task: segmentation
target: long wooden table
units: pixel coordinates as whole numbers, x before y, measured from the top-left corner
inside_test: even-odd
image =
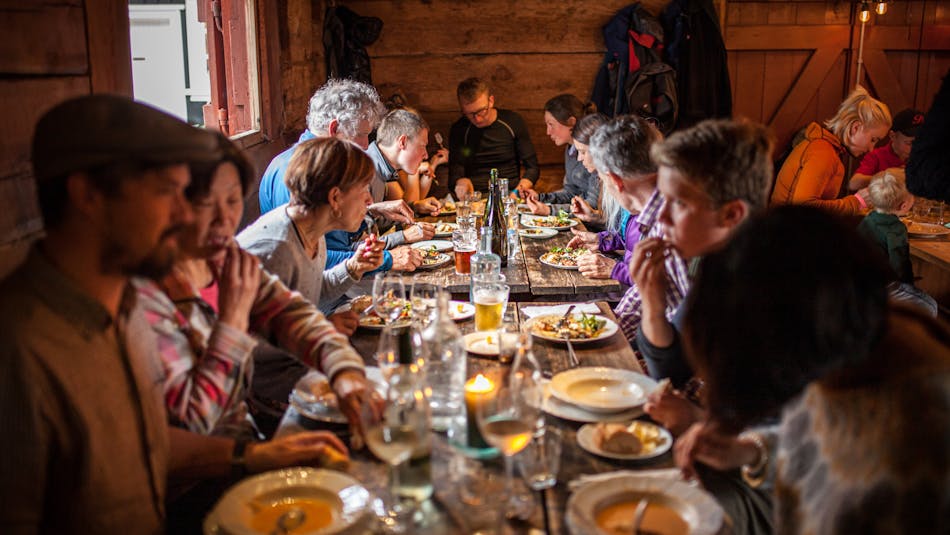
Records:
[[[910,239],[910,245],[911,259],[914,273],[919,279],[915,284],[934,298],[937,302],[943,315],[950,315],[950,240],[943,238],[927,238],[925,239]]]
[[[532,518],[525,522],[509,522],[504,525],[510,533],[529,533],[533,530],[545,530],[553,534],[567,533],[563,518],[567,499],[569,495],[568,482],[583,474],[590,474],[624,469],[667,467],[671,465],[671,457],[669,453],[647,462],[633,464],[599,458],[581,449],[575,440],[579,424],[546,415],[547,425],[560,429],[563,434],[563,449],[557,486],[540,493]],[[446,443],[444,436],[436,435],[432,461],[436,493],[434,502],[423,504],[425,522],[415,527],[413,533],[428,534],[467,533],[462,526],[470,515],[485,513],[461,503],[447,464],[454,453]],[[632,349],[619,331],[608,339],[588,344],[575,344],[575,350],[582,366],[595,365],[641,371]],[[566,347],[560,343],[535,340],[533,351],[545,375],[555,374],[570,368]],[[387,468],[366,452],[352,452],[353,464],[351,473],[371,488],[382,488],[386,480]],[[350,339],[353,345],[370,365],[375,365],[373,354],[376,348],[379,332],[361,329]],[[296,432],[302,429],[320,429],[326,425],[303,418],[291,407],[285,415],[278,430],[278,435]],[[467,360],[469,377],[479,370],[499,367],[496,359],[469,354]],[[509,310],[519,322],[523,319],[521,311],[525,306],[536,306],[544,303],[509,303]],[[464,335],[474,331],[474,322],[470,319],[457,324]],[[501,474],[502,466],[499,461],[486,461],[485,469]],[[597,302],[604,317],[615,319],[610,307],[604,302]],[[346,429],[337,428],[342,434]]]
[[[576,270],[560,269],[542,264],[539,259],[541,255],[549,251],[554,247],[565,247],[574,235],[569,231],[560,231],[556,236],[542,240],[519,236],[520,249],[518,254],[510,256],[508,266],[502,269],[512,294],[527,294],[549,299],[555,296],[564,297],[579,295],[599,298],[618,297],[622,288],[615,279],[593,279],[585,276]],[[445,266],[430,270],[420,270],[414,273],[418,279],[438,284],[454,294],[468,293],[470,276],[456,274],[453,261]],[[419,218],[421,220],[431,222],[455,221],[451,216]],[[576,228],[580,230],[585,230],[584,224],[580,221]],[[452,238],[436,238],[450,241]]]

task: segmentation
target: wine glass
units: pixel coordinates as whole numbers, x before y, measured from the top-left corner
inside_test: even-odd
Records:
[[[412,320],[421,328],[425,328],[431,321],[435,312],[439,288],[436,284],[422,280],[418,274],[413,276],[413,280],[410,292]]]
[[[382,507],[376,509],[380,520],[389,533],[407,533],[406,519],[412,516],[413,506],[399,500],[400,480],[398,466],[409,460],[413,453],[428,440],[429,422],[426,397],[417,395],[421,386],[419,382],[421,375],[415,365],[403,365],[390,377],[382,407],[378,402],[368,399],[361,405],[360,415],[366,444],[375,456],[388,464],[390,474],[387,499],[382,499]]]
[[[532,439],[540,407],[533,406],[520,388],[515,385],[510,385],[499,389],[495,397],[484,402],[479,408],[477,415],[478,428],[482,436],[487,443],[501,451],[504,457],[506,478],[507,516],[525,517],[531,514],[522,508],[527,504],[516,499],[513,484],[513,456],[528,446]]]
[[[386,273],[380,273],[375,276],[373,287],[373,300],[376,313],[381,317],[387,326],[392,326],[402,315],[407,304],[404,284],[402,276]]]

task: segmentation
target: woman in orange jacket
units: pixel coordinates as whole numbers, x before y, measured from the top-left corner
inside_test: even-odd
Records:
[[[828,120],[822,125],[813,122],[806,127],[804,140],[797,144],[787,158],[778,173],[770,204],[774,206],[784,204],[806,204],[815,206],[843,215],[857,215],[867,208],[867,192],[866,188],[846,197],[838,198],[845,174],[844,158],[847,153],[856,158],[873,149],[877,142],[887,134],[891,125],[891,117],[888,107],[883,103],[871,97],[863,87],[858,86],[841,104],[835,116]]]

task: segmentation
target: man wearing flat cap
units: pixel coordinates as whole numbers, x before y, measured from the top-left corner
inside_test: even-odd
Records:
[[[854,191],[867,187],[873,175],[890,168],[904,168],[910,156],[912,145],[924,121],[924,114],[918,110],[907,108],[894,115],[888,143],[865,154],[849,183],[849,188]]]

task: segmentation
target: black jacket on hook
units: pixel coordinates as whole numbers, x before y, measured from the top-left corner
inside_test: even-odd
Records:
[[[327,78],[345,78],[372,84],[370,60],[365,47],[375,42],[379,37],[384,22],[379,17],[363,17],[344,6],[332,6],[327,9],[324,23],[323,40],[325,51]]]

